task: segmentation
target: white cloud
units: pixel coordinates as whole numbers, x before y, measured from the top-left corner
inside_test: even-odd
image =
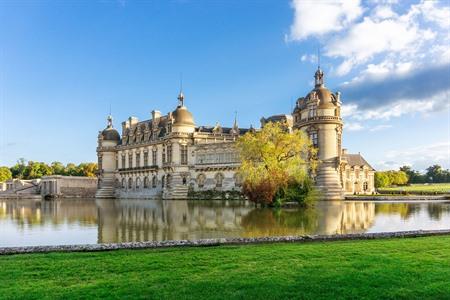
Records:
[[[317,55],[313,54],[305,54],[301,56],[300,60],[303,62],[317,63],[318,62],[318,58]]]
[[[413,114],[417,113],[426,115],[433,112],[446,110],[450,109],[450,90],[448,90],[428,98],[419,100],[403,99],[399,99],[398,101],[391,103],[387,103],[382,106],[374,108],[366,108],[360,109],[357,104],[350,104],[343,107],[343,117],[347,117],[358,121],[369,120],[388,120],[394,117],[399,117],[403,115]]]
[[[385,155],[386,159],[385,161],[381,161],[375,164],[376,169],[381,170],[397,169],[404,165],[410,165],[414,169],[422,171],[431,165],[438,164],[445,168],[450,168],[450,142],[446,141],[428,145],[410,148],[409,149],[393,150],[388,151]]]
[[[384,130],[391,128],[392,128],[392,125],[386,124],[382,124],[375,126],[370,129],[371,132],[374,132]]]
[[[288,40],[303,40],[310,36],[319,36],[327,33],[341,30],[344,28],[361,15],[363,11],[359,0],[347,1],[329,1],[295,0],[291,4],[294,9],[294,21],[290,29]]]
[[[345,123],[345,129],[349,131],[359,131],[365,128],[359,123],[348,122],[350,123]]]

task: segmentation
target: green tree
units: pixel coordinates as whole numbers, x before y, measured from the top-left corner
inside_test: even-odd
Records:
[[[52,162],[51,165],[52,173],[55,175],[65,175],[65,166],[60,162],[54,161],[56,162]]]
[[[25,179],[26,167],[27,169],[26,161],[24,158],[20,158],[14,166],[10,168],[13,178]]]
[[[0,182],[3,182],[7,180],[12,178],[12,173],[10,169],[7,167],[3,166],[1,167],[0,168]]]
[[[374,183],[376,188],[381,188],[386,187],[390,185],[390,179],[387,173],[385,172],[375,172]]]
[[[27,179],[31,179],[40,178],[43,176],[52,175],[52,168],[46,164],[42,162],[33,162],[31,161],[27,167],[28,170],[29,168]]]
[[[239,171],[243,179],[243,193],[253,202],[264,204],[272,204],[276,193],[281,189],[286,189],[290,184],[297,183],[302,184],[308,177],[308,173],[315,170],[318,162],[314,159],[316,152],[310,140],[303,131],[295,130],[291,133],[287,130],[286,124],[269,122],[260,131],[248,132],[244,136],[240,137],[236,145],[239,152],[241,162],[241,166]]]
[[[80,176],[95,177],[96,177],[97,168],[97,164],[95,163],[81,163],[77,168],[80,175]]]
[[[429,178],[431,182],[443,182],[444,176],[443,176],[444,174],[441,166],[439,165],[435,165],[428,167],[426,171],[426,176]]]

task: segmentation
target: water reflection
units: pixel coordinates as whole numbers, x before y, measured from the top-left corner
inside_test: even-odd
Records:
[[[268,209],[256,208],[247,202],[225,201],[174,201],[152,200],[111,200],[68,199],[52,201],[18,200],[0,200],[0,246],[36,245],[45,244],[101,243],[116,242],[210,238],[225,237],[258,237],[263,236],[348,233],[450,228],[450,203],[418,203],[334,202],[319,202],[313,208]]]

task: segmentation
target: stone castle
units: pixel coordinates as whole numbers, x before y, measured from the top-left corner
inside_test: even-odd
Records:
[[[111,115],[108,119],[108,125],[104,130],[99,132],[97,153],[99,170],[97,198],[144,198],[187,199],[189,189],[198,192],[211,190],[222,191],[240,191],[242,180],[237,172],[239,165],[238,156],[234,144],[238,137],[256,128],[239,128],[236,118],[233,127],[211,126],[197,126],[192,114],[185,105],[184,94],[180,92],[176,109],[164,116],[158,111],[152,111],[150,120],[141,121],[133,117],[122,123],[122,135],[113,127]],[[343,121],[340,114],[341,104],[340,93],[333,93],[325,87],[323,71],[319,67],[315,74],[315,88],[305,97],[299,98],[291,115],[277,115],[261,119],[261,126],[268,122],[286,122],[291,129],[304,130],[318,149],[318,157],[321,162],[317,170],[316,183],[324,198],[330,200],[338,200],[343,198],[344,194],[368,194],[374,192],[374,170],[360,154],[349,154],[342,147]]]

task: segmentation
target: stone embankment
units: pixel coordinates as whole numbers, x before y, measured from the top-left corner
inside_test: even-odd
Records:
[[[206,239],[191,241],[187,240],[169,241],[161,241],[118,243],[101,244],[79,245],[43,246],[17,247],[8,247],[0,248],[0,255],[22,254],[31,253],[64,252],[78,252],[101,251],[106,251],[122,249],[144,249],[159,248],[182,247],[201,247],[210,246],[233,245],[258,244],[267,243],[293,243],[316,242],[321,242],[345,240],[365,240],[376,239],[399,238],[408,238],[443,235],[450,235],[450,229],[444,230],[428,230],[375,233],[370,233],[334,235],[317,235],[295,236],[268,237],[252,238],[232,238]]]
[[[379,195],[373,196],[369,195],[365,196],[361,195],[362,196],[345,196],[345,200],[352,200],[375,201],[419,201],[428,200],[432,201],[437,200],[450,200],[450,195],[435,195],[437,196],[429,195],[406,195],[402,196],[396,195]]]

